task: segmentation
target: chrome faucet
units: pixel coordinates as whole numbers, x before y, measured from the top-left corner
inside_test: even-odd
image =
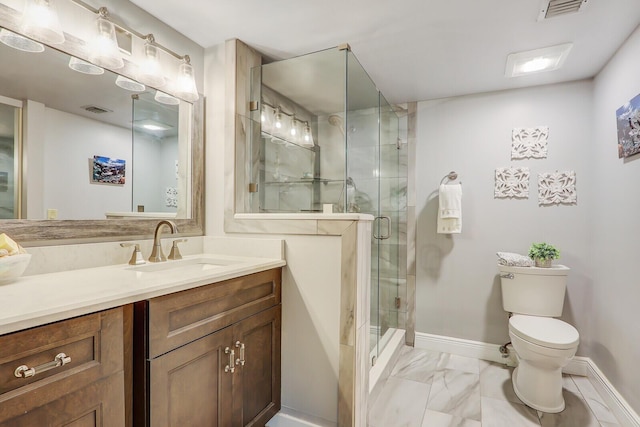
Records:
[[[177,227],[175,223],[169,220],[163,220],[159,221],[155,229],[154,235],[154,239],[152,252],[148,260],[151,262],[159,262],[166,261],[166,257],[163,252],[161,245],[161,230],[164,225],[169,226],[171,230],[171,234],[176,234],[178,231]]]

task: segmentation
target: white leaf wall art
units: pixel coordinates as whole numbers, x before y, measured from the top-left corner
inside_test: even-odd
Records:
[[[495,173],[495,185],[494,198],[529,198],[529,181],[530,175],[529,168],[523,167],[517,168],[496,168]]]
[[[178,196],[178,192],[176,188],[174,187],[166,187],[165,192],[165,206],[168,207],[177,207],[178,202],[177,198]]]
[[[539,173],[538,178],[538,202],[540,206],[558,204],[577,204],[576,179],[576,175],[574,171],[564,171],[562,172],[553,172]]]
[[[548,126],[539,126],[534,128],[514,128],[512,131],[512,144],[511,159],[537,158],[547,158],[547,145],[549,130]]]

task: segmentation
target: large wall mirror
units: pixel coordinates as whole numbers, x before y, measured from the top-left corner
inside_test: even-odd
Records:
[[[106,69],[99,74],[79,73],[69,66],[76,59],[66,53],[45,46],[43,53],[23,52],[0,43],[0,197],[0,228],[26,245],[87,241],[109,240],[148,237],[159,218],[176,220],[181,235],[203,235],[203,99],[191,103],[177,99],[159,99],[155,89],[147,87],[133,91],[123,88],[122,77]]]

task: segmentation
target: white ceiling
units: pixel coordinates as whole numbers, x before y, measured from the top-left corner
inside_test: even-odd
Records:
[[[184,1],[162,0],[130,0],[204,47],[212,46],[236,37],[274,59],[283,59],[347,43],[387,99],[394,103],[422,100],[576,80],[595,76],[613,54],[640,23],[640,0],[590,0],[582,12],[537,22],[541,0],[306,0],[196,0]],[[509,53],[567,43],[575,44],[562,70],[509,79],[504,77],[506,58]]]

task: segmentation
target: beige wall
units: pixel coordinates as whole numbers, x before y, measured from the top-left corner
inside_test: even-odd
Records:
[[[640,192],[637,186],[640,181],[640,155],[624,160],[617,158],[617,140],[615,111],[640,92],[640,28],[638,28],[595,80],[592,128],[593,142],[590,152],[592,160],[592,176],[590,214],[590,261],[593,266],[592,285],[590,289],[592,304],[588,311],[591,332],[588,344],[588,354],[636,411],[640,414],[640,371],[637,367],[640,356],[640,330],[638,316],[638,305],[640,301],[640,280],[638,276],[638,255],[640,251],[640,237],[637,226],[640,215]]]
[[[640,411],[640,397],[637,386],[640,380],[637,362],[640,358],[640,330],[637,326],[637,305],[640,298],[637,270],[637,256],[640,246],[636,225],[640,216],[640,199],[635,185],[640,181],[639,156],[627,160],[617,159],[615,110],[640,93],[640,32],[639,28],[594,80],[468,96],[419,103],[418,120],[417,187],[417,331],[499,344],[508,341],[506,314],[502,311],[499,284],[496,274],[496,251],[526,252],[532,241],[548,241],[559,247],[562,253],[560,262],[571,268],[563,318],[576,326],[582,336],[578,354],[592,359],[636,412]],[[436,190],[442,176],[449,170],[457,170],[463,183],[463,234],[450,236],[435,234]],[[537,207],[537,172],[555,170],[576,170],[578,202],[575,206]],[[550,128],[548,158],[543,160],[510,161],[510,132],[513,127],[526,127],[547,124]],[[494,168],[510,166],[529,166],[531,175],[529,200],[493,199]]]
[[[576,326],[584,338],[589,335],[588,311],[591,303],[589,289],[591,285],[588,258],[588,223],[590,191],[589,152],[591,137],[590,121],[592,85],[590,81],[467,96],[419,103],[418,112],[417,159],[416,178],[417,182],[416,331],[497,344],[508,342],[507,315],[502,308],[496,251],[526,253],[532,242],[546,241],[557,246],[562,254],[561,262],[571,268],[563,318]],[[436,234],[437,188],[443,176],[452,170],[457,172],[463,188],[462,234],[453,235]],[[575,170],[577,177],[578,204],[573,206],[539,207],[537,197],[537,173],[556,170]],[[548,158],[511,161],[511,132],[514,127],[533,127],[540,125],[549,125]],[[511,165],[530,168],[530,192],[528,200],[494,199],[495,168]],[[578,353],[585,355],[583,345]]]

